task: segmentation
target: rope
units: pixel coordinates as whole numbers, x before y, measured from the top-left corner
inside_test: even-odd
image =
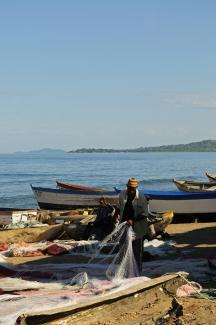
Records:
[[[200,297],[209,301],[212,302],[216,303],[216,300],[213,300],[209,298],[205,295],[200,292],[199,289],[198,289],[192,284],[196,284],[195,283],[201,288],[200,284],[193,281],[189,281],[181,272],[177,272],[178,275],[188,284],[189,284]],[[166,275],[168,275],[177,274],[173,272],[174,273],[166,273]]]

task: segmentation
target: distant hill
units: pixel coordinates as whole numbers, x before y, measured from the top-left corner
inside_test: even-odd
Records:
[[[192,142],[187,144],[167,145],[158,146],[150,147],[141,147],[133,149],[108,149],[98,148],[100,149],[92,148],[86,148],[78,149],[73,151],[69,151],[69,153],[107,153],[128,152],[179,152],[216,152],[216,140],[202,140],[204,141],[196,142]]]
[[[15,152],[14,154],[18,155],[20,154],[24,155],[22,154],[33,155],[56,155],[66,153],[66,151],[59,149],[44,148],[44,149],[28,151],[26,152]]]

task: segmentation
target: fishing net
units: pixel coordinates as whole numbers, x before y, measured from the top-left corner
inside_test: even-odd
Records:
[[[84,302],[90,301],[100,297],[105,297],[106,295],[126,289],[138,283],[148,280],[148,278],[138,277],[139,274],[133,252],[132,244],[134,237],[134,231],[125,222],[117,226],[114,231],[100,243],[94,242],[88,243],[84,242],[77,244],[67,242],[57,243],[64,247],[65,245],[71,254],[89,254],[94,251],[93,256],[88,264],[84,263],[80,260],[76,259],[75,263],[44,263],[42,269],[40,264],[25,264],[11,267],[6,258],[0,255],[0,269],[2,276],[0,280],[0,288],[2,291],[0,302],[0,325],[14,325],[19,315],[27,313],[35,313],[78,304]],[[136,277],[131,281],[130,277]]]
[[[88,284],[89,281],[88,276],[86,272],[82,272],[80,273],[79,273],[75,276],[74,276],[70,282],[70,285],[74,286],[78,286],[78,287],[82,288],[87,284]]]
[[[132,242],[135,236],[132,227],[125,222],[117,226],[112,233],[105,238],[102,243],[98,245],[94,255],[89,262],[90,264],[100,257],[103,252],[105,247],[109,246],[109,254],[96,263],[104,263],[107,261],[108,266],[106,270],[106,275],[109,280],[118,281],[127,278],[135,277],[139,276],[139,272],[133,251]]]

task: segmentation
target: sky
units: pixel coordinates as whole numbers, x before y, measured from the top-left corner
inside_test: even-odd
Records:
[[[212,0],[108,0],[39,0],[35,1],[23,0],[1,0],[0,5],[0,153],[34,150],[45,148],[72,150],[79,148],[130,148],[194,142],[206,139],[216,139],[216,17],[216,2]]]

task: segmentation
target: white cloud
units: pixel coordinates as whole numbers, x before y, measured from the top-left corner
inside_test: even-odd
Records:
[[[161,94],[161,98],[164,102],[165,103],[173,105],[176,107],[181,108],[188,108],[209,109],[216,109],[216,93],[210,93],[180,92],[166,92]]]

